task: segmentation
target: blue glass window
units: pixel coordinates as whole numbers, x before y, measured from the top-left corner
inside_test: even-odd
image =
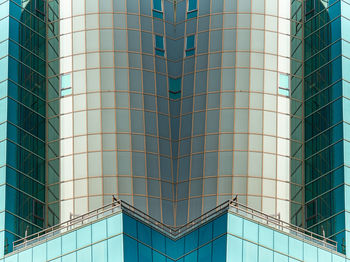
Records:
[[[211,261],[212,255],[212,243],[210,243],[200,248],[198,252],[198,260],[201,261]]]
[[[66,74],[61,76],[61,96],[66,96],[72,94],[72,85],[71,74]]]
[[[289,76],[285,74],[280,74],[279,77],[279,85],[278,92],[280,95],[289,96],[290,91],[289,88]]]
[[[226,242],[227,236],[225,235],[217,239],[213,242],[213,246],[212,255],[214,259],[215,262],[226,262]]]
[[[169,78],[169,95],[171,99],[177,99],[181,97],[181,78],[173,79],[175,78]]]
[[[124,238],[124,261],[137,262],[138,260],[138,254],[137,249],[138,251],[137,245],[137,241],[125,235]],[[110,255],[109,257],[111,257]]]
[[[160,56],[164,56],[165,52],[164,47],[164,37],[159,35],[155,35],[155,51],[156,55]]]
[[[188,19],[192,18],[197,17],[197,0],[189,0],[188,3],[188,10],[187,17]]]
[[[191,56],[195,54],[195,35],[189,35],[191,36],[187,36],[186,47],[186,56]]]
[[[153,0],[153,15],[154,17],[162,19],[163,17],[162,0]]]

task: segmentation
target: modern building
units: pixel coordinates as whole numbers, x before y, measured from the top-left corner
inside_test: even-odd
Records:
[[[288,0],[43,0],[0,0],[0,129],[0,259],[8,252],[3,261],[112,261],[116,259],[127,261],[347,261],[344,253],[350,254],[350,242],[347,231],[347,98],[347,45],[350,4],[346,1]]]
[[[221,1],[217,3],[207,0],[174,1],[162,0],[74,1],[60,1],[59,39],[60,51],[60,132],[59,136],[60,150],[60,220],[63,221],[109,203],[113,194],[167,225],[182,225],[238,194],[239,202],[272,215],[279,215],[285,221],[290,221],[290,164],[301,166],[301,156],[291,157],[291,130],[290,126],[291,108],[290,88],[291,82],[291,20],[290,1]],[[301,210],[302,198],[294,195],[294,210]],[[292,172],[294,176],[301,177],[301,169]],[[57,156],[47,159],[56,163]],[[301,116],[294,122],[301,123]]]
[[[46,228],[45,216],[46,194],[46,174],[45,170],[46,154],[46,74],[46,33],[45,10],[44,2],[38,1],[6,1],[0,0],[0,123],[0,244],[0,255],[11,250],[13,241],[24,236],[26,231],[30,234]]]
[[[203,215],[200,219],[183,227],[175,229],[160,223],[135,208],[124,203],[113,203],[63,224],[59,227],[49,229],[24,241],[18,242],[14,252],[6,256],[1,262],[30,262],[53,261],[71,262],[110,261],[120,261],[135,262],[139,261],[170,262],[174,261],[185,262],[202,262],[227,262],[286,261],[341,262],[350,261],[342,254],[335,251],[336,243],[289,224],[260,212],[231,201],[224,203],[213,210]]]

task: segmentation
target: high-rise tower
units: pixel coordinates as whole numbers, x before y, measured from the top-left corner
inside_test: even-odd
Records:
[[[46,110],[46,27],[45,2],[40,0],[34,1],[0,1],[0,131],[0,248],[0,255],[12,250],[12,242],[16,239],[43,229],[46,225],[45,205],[46,201],[45,188],[46,183],[45,168],[45,154],[46,132],[45,126]]]
[[[279,215],[283,220],[290,221],[291,127],[291,87],[295,78],[291,73],[291,20],[290,1],[213,1],[207,0],[171,1],[154,0],[150,1],[128,0],[103,1],[87,0],[75,1],[68,0],[60,2],[60,144],[60,192],[61,220],[84,213],[111,201],[113,194],[137,207],[166,224],[181,225],[237,194],[239,201],[272,215]],[[293,165],[298,167],[302,157],[293,157]],[[301,206],[301,198],[295,198],[297,205]]]

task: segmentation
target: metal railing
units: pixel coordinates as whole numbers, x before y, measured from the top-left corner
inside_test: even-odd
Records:
[[[163,224],[140,210],[120,200],[117,200],[112,203],[65,222],[18,240],[13,243],[13,249],[14,251],[33,244],[47,239],[54,236],[59,235],[73,229],[92,222],[96,220],[122,211],[126,214],[142,221],[148,225],[166,234],[173,239],[177,239],[198,226],[206,223],[216,217],[227,212],[231,212],[277,229],[284,232],[315,243],[335,251],[337,250],[337,242],[314,233],[305,229],[293,225],[283,221],[273,216],[264,214],[260,211],[250,208],[235,201],[231,200],[223,203],[183,226],[175,227]]]
[[[325,247],[334,251],[337,251],[337,242],[333,240],[317,234],[313,232],[309,231],[305,229],[286,222],[274,216],[268,215],[262,212],[248,207],[239,203],[230,201],[230,207],[229,211],[230,211],[253,220],[277,229],[284,232],[312,242],[318,245]]]

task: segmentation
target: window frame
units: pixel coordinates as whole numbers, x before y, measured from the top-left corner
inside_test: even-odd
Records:
[[[155,55],[163,57],[165,57],[165,39],[163,35],[155,34],[154,37],[155,35],[154,39],[155,51]],[[158,40],[157,42],[157,37],[161,37],[162,38],[163,48],[158,47],[157,44]],[[157,51],[162,53],[161,55],[156,53],[158,52]]]
[[[187,2],[187,6],[186,11],[187,9],[187,14],[190,14],[198,11],[198,1],[196,0],[188,0]],[[196,8],[190,10],[190,1],[196,1]],[[188,16],[187,18],[189,18]],[[191,16],[190,18],[192,18]]]
[[[186,57],[193,56],[195,55],[196,43],[196,35],[194,34],[190,34],[192,35],[187,35],[186,38],[186,46],[185,51]],[[189,49],[188,44],[190,36],[191,37],[193,37],[193,47],[190,47]]]
[[[158,19],[163,19],[163,15],[164,5],[162,0],[158,0],[160,1],[160,4],[161,10],[155,8],[155,1],[159,1],[157,0],[153,0],[152,3],[152,11],[153,17],[160,18]]]
[[[71,73],[68,73],[60,75],[60,96],[63,97],[67,96],[72,94],[72,75]],[[69,86],[65,87],[62,87],[63,83],[62,78],[66,76],[69,76],[70,77],[70,81]],[[67,95],[66,93],[67,91]]]

